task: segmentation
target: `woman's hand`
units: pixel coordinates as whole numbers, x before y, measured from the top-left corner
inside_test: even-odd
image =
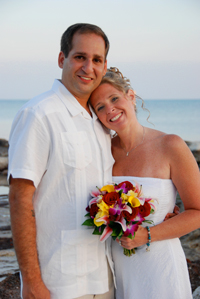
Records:
[[[148,241],[148,233],[147,229],[141,226],[139,226],[137,231],[136,231],[134,239],[131,239],[127,237],[123,237],[115,240],[123,247],[130,250],[131,249],[141,246],[147,243]]]

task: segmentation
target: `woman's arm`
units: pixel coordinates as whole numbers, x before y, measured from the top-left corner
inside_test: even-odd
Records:
[[[169,161],[170,173],[171,178],[181,198],[184,205],[185,211],[174,217],[155,226],[151,227],[151,242],[158,241],[179,237],[180,237],[200,227],[200,174],[198,166],[191,152],[183,140],[179,137],[175,135],[166,135],[163,153],[163,157]],[[146,244],[148,240],[147,228],[139,227],[134,239],[132,240],[128,238],[121,238],[122,246],[129,249]]]

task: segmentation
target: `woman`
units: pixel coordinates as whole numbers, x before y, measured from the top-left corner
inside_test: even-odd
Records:
[[[144,196],[151,196],[158,199],[159,203],[156,213],[148,217],[154,221],[155,226],[150,227],[150,232],[144,227],[140,226],[133,240],[123,237],[118,241],[111,244],[117,282],[116,299],[131,299],[135,298],[144,299],[179,299],[187,299],[192,298],[191,289],[185,256],[178,238],[200,227],[200,176],[197,164],[192,154],[183,140],[175,135],[169,135],[156,130],[141,126],[136,117],[136,101],[134,92],[131,88],[129,81],[115,68],[111,68],[107,72],[100,85],[91,96],[91,103],[101,123],[111,130],[114,130],[117,134],[112,140],[112,151],[115,162],[113,169],[113,181],[117,183],[124,181],[136,181],[142,185]],[[175,204],[176,190],[178,191],[185,207],[185,211],[167,221],[163,221],[166,214],[172,212]],[[130,257],[123,255],[123,247],[128,249],[137,248],[136,253]],[[146,243],[150,245],[150,252],[146,252]],[[151,243],[148,241],[151,234]]]

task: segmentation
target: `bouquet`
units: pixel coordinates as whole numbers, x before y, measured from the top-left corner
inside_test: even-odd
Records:
[[[156,211],[155,199],[151,198],[145,198],[142,193],[142,186],[135,182],[135,185],[128,181],[124,181],[119,184],[112,184],[104,186],[100,189],[97,186],[96,190],[91,192],[92,197],[86,210],[88,212],[85,216],[88,218],[82,225],[93,226],[94,228],[93,235],[101,235],[100,240],[102,242],[106,240],[110,235],[114,240],[117,238],[119,239],[123,236],[133,239],[138,228],[138,226],[145,222],[152,224],[153,221],[144,218]],[[133,249],[129,250],[124,247],[124,253],[126,256],[130,256],[136,251]]]

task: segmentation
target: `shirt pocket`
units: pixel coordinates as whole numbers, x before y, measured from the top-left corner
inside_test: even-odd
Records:
[[[78,132],[76,131],[72,131],[74,132],[62,132],[61,135],[63,153],[63,157],[64,163],[70,166],[78,169],[82,169],[92,162],[92,156],[91,147],[88,138],[87,133],[82,131]]]
[[[92,230],[88,229],[89,230],[78,230],[62,231],[61,234],[61,269],[62,273],[67,274],[73,275],[82,276],[86,275],[98,269],[99,265],[98,254],[99,236],[92,235]]]

